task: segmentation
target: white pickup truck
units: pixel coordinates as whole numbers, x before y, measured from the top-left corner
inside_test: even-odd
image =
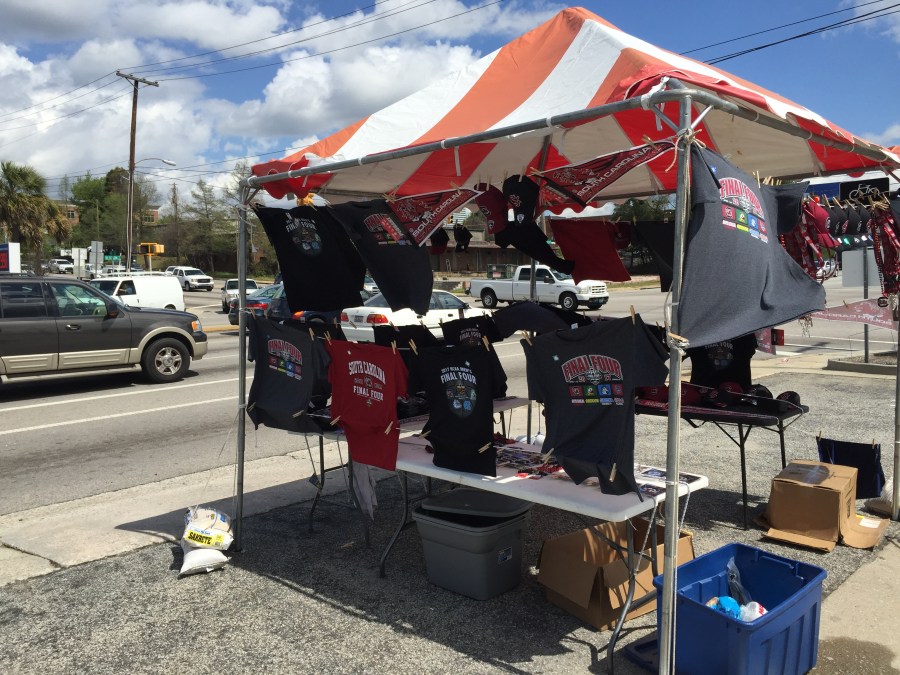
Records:
[[[536,301],[558,305],[568,310],[575,310],[580,304],[592,309],[599,308],[609,300],[609,293],[605,282],[594,280],[584,280],[576,284],[571,275],[562,273],[543,265],[537,265],[535,271]],[[468,293],[481,299],[482,306],[494,309],[499,301],[510,302],[531,299],[531,265],[523,265],[517,267],[511,279],[484,279],[471,281]]]

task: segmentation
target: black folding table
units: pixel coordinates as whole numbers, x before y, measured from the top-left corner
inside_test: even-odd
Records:
[[[781,402],[773,405],[773,410],[766,410],[754,405],[736,405],[725,408],[698,406],[682,406],[679,416],[693,427],[697,428],[708,422],[712,423],[739,447],[740,453],[743,505],[743,528],[748,530],[748,504],[746,470],[746,442],[752,430],[757,428],[777,433],[779,438],[782,468],[786,467],[786,457],[784,433],[786,428],[809,410],[808,406]],[[638,398],[636,405],[636,413],[657,416],[668,416],[668,403]],[[782,410],[774,410],[776,404]]]

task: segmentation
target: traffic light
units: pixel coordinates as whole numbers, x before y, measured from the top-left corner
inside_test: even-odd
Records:
[[[139,253],[143,255],[148,255],[161,254],[165,252],[164,244],[152,243],[139,243]]]

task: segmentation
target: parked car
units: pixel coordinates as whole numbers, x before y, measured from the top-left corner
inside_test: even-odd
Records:
[[[212,277],[208,276],[200,269],[192,267],[176,267],[171,274],[178,279],[184,291],[193,290],[204,290],[209,292],[213,290],[214,284]]]
[[[84,274],[87,278],[92,279],[96,278],[99,272],[99,268],[92,263],[86,263],[84,266]]]
[[[221,292],[221,298],[222,310],[227,313],[229,310],[229,304],[232,299],[237,298],[240,288],[238,278],[233,278],[226,280]],[[245,293],[249,293],[260,288],[257,282],[253,279],[245,279]]]
[[[303,310],[291,312],[283,287],[275,294],[265,313],[266,317],[273,321],[279,321],[290,319],[309,322],[336,323],[340,320],[341,310]],[[361,301],[365,302],[374,295],[363,288],[360,292]]]
[[[126,274],[126,270],[125,266],[121,265],[106,265],[101,267],[99,271],[96,276],[98,277],[107,276],[123,275]]]
[[[468,317],[493,314],[490,310],[471,306],[447,291],[434,290],[432,294],[428,312],[424,315],[418,315],[411,309],[391,310],[387,301],[382,294],[376,294],[361,306],[347,309],[340,313],[341,327],[348,340],[374,342],[373,325],[406,325],[417,324],[421,321],[437,338],[442,339],[443,333],[440,326],[442,322]]]
[[[156,383],[165,383],[183,379],[193,359],[201,359],[207,352],[207,337],[197,316],[186,312],[138,308],[123,305],[82,280],[43,276],[10,275],[0,278],[0,382],[35,379],[117,370],[141,368],[147,378]]]
[[[597,280],[583,280],[576,284],[571,274],[562,273],[545,265],[537,265],[535,271],[535,290],[537,295],[534,299],[540,302],[556,304],[567,310],[575,310],[581,305],[595,310],[609,301],[609,292],[605,282]],[[484,308],[496,308],[498,301],[511,302],[531,299],[531,265],[521,265],[516,268],[511,279],[493,278],[472,280],[467,291],[470,295],[480,298]]]
[[[100,290],[111,297],[131,306],[168,309],[185,310],[183,291],[176,278],[169,276],[139,273],[131,276],[119,276],[103,277],[91,280],[90,285]]]
[[[64,258],[53,258],[48,261],[48,270],[53,273],[63,274],[61,273],[74,274],[74,266],[72,262]]]
[[[378,287],[376,283],[372,277],[367,275],[364,280],[363,288],[367,291],[373,295],[377,294],[379,291]]]
[[[246,309],[257,316],[265,316],[265,311],[276,292],[281,288],[282,284],[272,284],[261,288],[248,294],[246,298],[245,305]],[[229,301],[229,308],[228,317],[230,325],[239,325],[238,310],[239,298],[236,297]]]

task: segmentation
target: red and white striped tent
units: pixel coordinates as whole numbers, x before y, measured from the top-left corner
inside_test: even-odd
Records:
[[[549,21],[469,66],[287,157],[253,166],[252,186],[262,186],[275,198],[314,191],[326,195],[414,195],[487,181],[499,185],[505,177],[538,167],[546,169],[577,163],[654,140],[671,138],[675,132],[661,117],[678,126],[678,104],[668,97],[679,84],[701,94],[693,99],[695,116],[707,109],[696,129],[698,139],[748,172],[778,178],[795,178],[877,168],[897,169],[900,157],[835,125],[805,107],[709,65],[664,50],[623,32],[589,11],[577,7],[564,10]],[[601,195],[605,199],[675,191],[675,174],[670,153],[624,175]],[[703,93],[727,105],[706,108]]]
[[[689,154],[683,151],[691,135],[752,175],[784,179],[880,169],[892,173],[900,167],[897,147],[890,151],[851,134],[804,107],[714,67],[668,52],[623,32],[584,8],[568,8],[546,23],[471,65],[284,159],[256,165],[244,186],[246,200],[251,189],[262,187],[275,197],[316,192],[329,199],[383,195],[410,196],[488,182],[499,186],[507,176],[580,163],[654,141],[680,139],[676,158],[668,152],[626,173],[599,193],[596,201],[672,192],[676,193],[676,242],[672,304],[679,303]],[[660,638],[660,672],[669,672],[674,641],[674,580],[678,499],[665,501],[666,545],[664,577]],[[670,476],[679,475],[679,434],[680,388],[671,387],[669,397],[669,425],[666,472]],[[669,380],[681,380],[680,351],[671,350]],[[239,531],[243,477],[238,473],[237,542]],[[900,453],[895,451],[895,509],[898,499]],[[243,429],[239,430],[238,470],[243,464]],[[669,334],[677,335],[677,318],[673,318]]]

